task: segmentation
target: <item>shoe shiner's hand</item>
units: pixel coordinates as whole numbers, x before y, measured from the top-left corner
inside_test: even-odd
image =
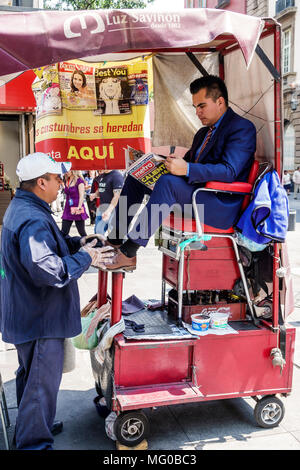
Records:
[[[95,248],[103,247],[105,244],[105,242],[106,238],[101,234],[91,234],[85,236],[80,239],[80,244],[82,247],[91,242],[94,240],[96,240]]]
[[[96,267],[103,268],[105,269],[105,263],[114,256],[115,252],[113,248],[108,246],[106,247],[98,248],[94,248],[97,242],[96,238],[89,243],[86,243],[81,249],[86,252],[91,256],[92,260],[91,266],[92,265]]]

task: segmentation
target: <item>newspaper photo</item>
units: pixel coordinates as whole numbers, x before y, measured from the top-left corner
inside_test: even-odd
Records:
[[[127,174],[129,174],[147,187],[152,190],[154,187],[158,179],[164,174],[169,173],[164,163],[166,158],[165,156],[152,153],[148,153],[144,154],[140,151],[134,149],[129,146],[125,151],[127,164],[129,167],[127,170]]]

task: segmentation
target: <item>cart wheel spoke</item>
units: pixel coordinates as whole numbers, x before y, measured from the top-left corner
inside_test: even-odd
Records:
[[[266,406],[262,413],[262,414],[264,421],[268,423],[277,422],[280,417],[281,413],[281,409],[278,404],[273,403],[275,404],[270,404]]]
[[[122,436],[127,439],[135,439],[143,433],[144,429],[143,423],[140,421],[136,419],[131,419],[126,422],[125,423],[121,430]]]

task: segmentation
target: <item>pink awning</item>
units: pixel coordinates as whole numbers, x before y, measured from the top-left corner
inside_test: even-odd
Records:
[[[234,37],[241,47],[247,66],[250,63],[264,24],[263,19],[223,10],[201,8],[196,10],[187,9],[179,12],[136,10],[104,10],[70,11],[8,12],[0,13],[0,76],[72,59],[124,51],[150,51],[161,49],[193,47],[207,45],[211,48]]]

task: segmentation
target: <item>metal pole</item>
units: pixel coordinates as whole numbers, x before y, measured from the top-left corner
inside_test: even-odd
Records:
[[[112,305],[111,312],[112,310],[111,319],[111,326],[117,323],[121,320],[122,312],[122,297],[123,277],[123,273],[121,272],[112,272],[112,295],[111,293],[112,301]]]
[[[280,177],[281,173],[282,149],[283,142],[282,113],[282,83],[281,80],[274,83],[274,121],[275,119],[274,128],[275,150],[274,160],[275,158],[274,167]],[[279,291],[279,280],[276,274],[277,269],[280,267],[279,258],[279,244],[274,242],[273,281],[273,328],[278,329],[279,307],[278,299],[280,294]],[[274,42],[274,65],[280,75],[281,73],[281,45],[280,26],[275,27]]]
[[[178,325],[181,326],[182,324],[182,316],[183,296],[183,284],[184,264],[185,259],[184,256],[184,249],[182,249],[180,255],[178,271]]]
[[[25,115],[21,113],[19,122],[20,126],[21,142],[21,150],[20,154],[21,154],[23,158],[26,154],[26,144],[25,125]]]
[[[103,305],[107,303],[107,275],[108,275],[107,271],[103,271],[99,269],[98,272],[98,285],[97,304],[97,308],[99,308]]]

